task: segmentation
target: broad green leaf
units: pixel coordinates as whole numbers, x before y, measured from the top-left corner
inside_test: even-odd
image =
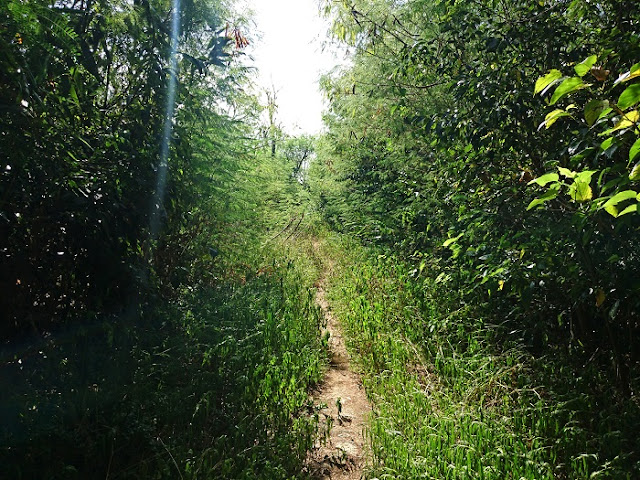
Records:
[[[562,73],[558,69],[553,69],[547,74],[537,80],[535,86],[534,91],[534,95],[535,95],[541,92],[546,88],[558,80],[562,77]]]
[[[551,198],[542,198],[544,197],[537,198],[530,202],[530,203],[527,207],[527,211],[532,209],[540,205],[544,204],[544,202],[557,197],[557,192],[555,192],[555,196],[554,194]]]
[[[640,76],[640,62],[638,63],[637,63],[631,67],[630,71],[623,74],[614,82],[614,85],[628,81],[639,76]]]
[[[619,215],[617,207],[618,204],[624,201],[637,198],[638,193],[632,190],[627,190],[620,192],[613,196],[608,201],[604,203],[603,208],[609,213],[616,218]]]
[[[585,84],[580,77],[571,77],[566,79],[557,87],[552,96],[550,103],[550,106],[554,104],[562,98],[567,95],[574,92],[587,87],[591,85]]]
[[[608,135],[616,131],[622,130],[630,127],[637,123],[640,119],[640,114],[637,110],[633,110],[624,114],[620,119],[616,125],[612,128],[600,134],[601,136]]]
[[[634,161],[636,157],[640,154],[640,138],[638,138],[632,146],[630,150],[629,157],[629,161],[632,162]]]
[[[640,180],[640,162],[639,162],[634,166],[629,175],[629,179],[633,181],[635,181]]]
[[[583,61],[574,67],[576,74],[580,77],[582,77],[588,73],[591,69],[597,60],[597,55],[591,55]]]
[[[611,147],[615,140],[615,138],[614,137],[610,137],[602,142],[600,146],[600,149],[604,151],[605,151]]]
[[[593,147],[589,147],[576,154],[571,157],[571,161],[576,164],[581,162],[586,158],[593,154],[597,149]]]
[[[614,111],[613,108],[609,107],[607,107],[601,112],[597,120],[597,121],[603,118],[604,118],[610,113]]]
[[[458,240],[463,236],[463,233],[462,233],[457,236],[452,238],[450,238],[444,242],[442,246],[444,247],[448,247],[454,243]]]
[[[597,172],[594,170],[586,170],[577,174],[575,182],[583,182],[590,183],[592,176]]]
[[[528,185],[535,183],[541,186],[545,186],[549,183],[556,182],[559,180],[559,175],[556,173],[547,173],[529,182]]]
[[[619,213],[618,217],[621,216],[625,215],[629,213],[636,212],[638,211],[638,204],[636,203],[631,205],[630,205],[621,212]]]
[[[573,178],[575,177],[577,173],[566,168],[562,167],[558,167],[559,173],[563,176],[567,178]]]
[[[540,125],[538,129],[545,125],[547,129],[551,127],[559,118],[567,116],[571,114],[564,110],[560,109],[556,109],[546,115],[545,119]]]
[[[630,107],[634,105],[640,101],[640,83],[638,84],[633,84],[623,91],[618,100],[617,105],[621,110],[625,110]]]
[[[593,199],[593,193],[591,188],[588,182],[576,180],[569,188],[569,194],[573,201],[578,202],[584,202]]]
[[[527,210],[530,210],[538,206],[543,204],[547,201],[554,199],[559,195],[560,189],[559,185],[554,185],[542,196],[535,199],[527,206]]]
[[[609,205],[605,203],[605,204],[603,207],[605,210],[606,211],[614,217],[617,217],[619,212],[615,205]]]
[[[610,190],[618,187],[622,184],[627,184],[628,182],[626,178],[622,177],[617,177],[613,179],[606,182],[600,189],[600,194],[604,194]],[[604,203],[604,199],[603,201],[600,203]]]
[[[591,126],[597,121],[602,113],[609,105],[609,100],[597,100],[595,99],[588,102],[585,107],[584,113],[587,124]]]

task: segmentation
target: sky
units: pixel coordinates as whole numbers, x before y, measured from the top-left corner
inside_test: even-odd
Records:
[[[248,52],[255,60],[254,64],[258,69],[258,82],[262,88],[271,90],[273,85],[277,93],[276,101],[278,108],[276,115],[276,122],[281,125],[285,132],[292,135],[317,133],[321,130],[324,101],[319,89],[318,82],[321,74],[326,72],[342,61],[338,56],[322,49],[328,27],[326,20],[320,18],[318,11],[318,0],[244,0],[253,11],[257,30],[262,38],[256,39]]]

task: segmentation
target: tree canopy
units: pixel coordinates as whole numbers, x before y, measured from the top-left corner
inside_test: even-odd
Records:
[[[630,336],[637,337],[638,256],[633,243],[639,227],[637,215],[637,138],[638,8],[630,2],[470,2],[444,1],[396,1],[326,2],[326,12],[333,20],[333,34],[355,48],[353,66],[324,78],[324,88],[331,103],[326,118],[328,129],[318,170],[321,181],[316,187],[328,221],[339,229],[357,234],[365,241],[386,244],[417,262],[423,270],[459,290],[465,300],[484,298],[492,308],[500,308],[516,332],[526,324],[526,342],[541,346],[549,337],[578,341],[594,350],[606,341],[621,382],[626,384],[625,365],[639,358]]]
[[[249,131],[257,105],[238,86],[246,82],[246,68],[237,60],[247,42],[242,18],[218,1],[184,1],[178,12],[169,1],[31,1],[8,1],[2,10],[0,102],[2,106],[0,149],[3,153],[1,221],[3,262],[1,310],[5,317],[1,327],[5,335],[31,328],[37,331],[74,314],[120,309],[144,287],[147,265],[177,262],[175,258],[151,259],[157,255],[177,255],[174,247],[152,248],[149,231],[152,214],[157,208],[164,234],[161,243],[177,242],[181,230],[194,228],[202,193],[201,175],[213,175],[212,182],[220,181],[224,163],[236,155]],[[165,203],[154,197],[167,121],[171,131],[166,146],[170,165]],[[175,107],[170,104],[169,79],[176,79]],[[172,30],[177,35],[176,62],[172,62]]]

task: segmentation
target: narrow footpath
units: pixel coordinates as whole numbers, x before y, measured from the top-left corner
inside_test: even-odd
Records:
[[[314,395],[314,403],[320,406],[320,436],[310,455],[308,465],[313,477],[320,480],[358,480],[363,478],[363,469],[365,462],[365,450],[364,429],[371,407],[364,390],[360,375],[351,370],[349,357],[342,334],[340,323],[334,316],[327,301],[325,288],[328,272],[333,268],[330,264],[324,268],[323,274],[317,285],[318,289],[316,299],[325,316],[326,326],[323,334],[329,333],[329,346],[330,364],[323,381]],[[314,241],[313,245],[315,252],[319,250],[318,242]]]

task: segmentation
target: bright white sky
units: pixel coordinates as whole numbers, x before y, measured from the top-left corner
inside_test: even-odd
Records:
[[[325,39],[328,26],[325,20],[321,19],[318,12],[318,0],[244,0],[255,13],[256,28],[263,37],[253,42],[247,52],[255,58],[255,65],[258,69],[258,82],[263,89],[270,89],[274,86],[277,93],[278,110],[276,114],[276,122],[281,125],[286,132],[294,135],[304,133],[311,134],[318,133],[322,126],[322,111],[325,103],[319,90],[318,80],[321,74],[327,72],[343,60],[328,52],[323,52],[322,45]]]

